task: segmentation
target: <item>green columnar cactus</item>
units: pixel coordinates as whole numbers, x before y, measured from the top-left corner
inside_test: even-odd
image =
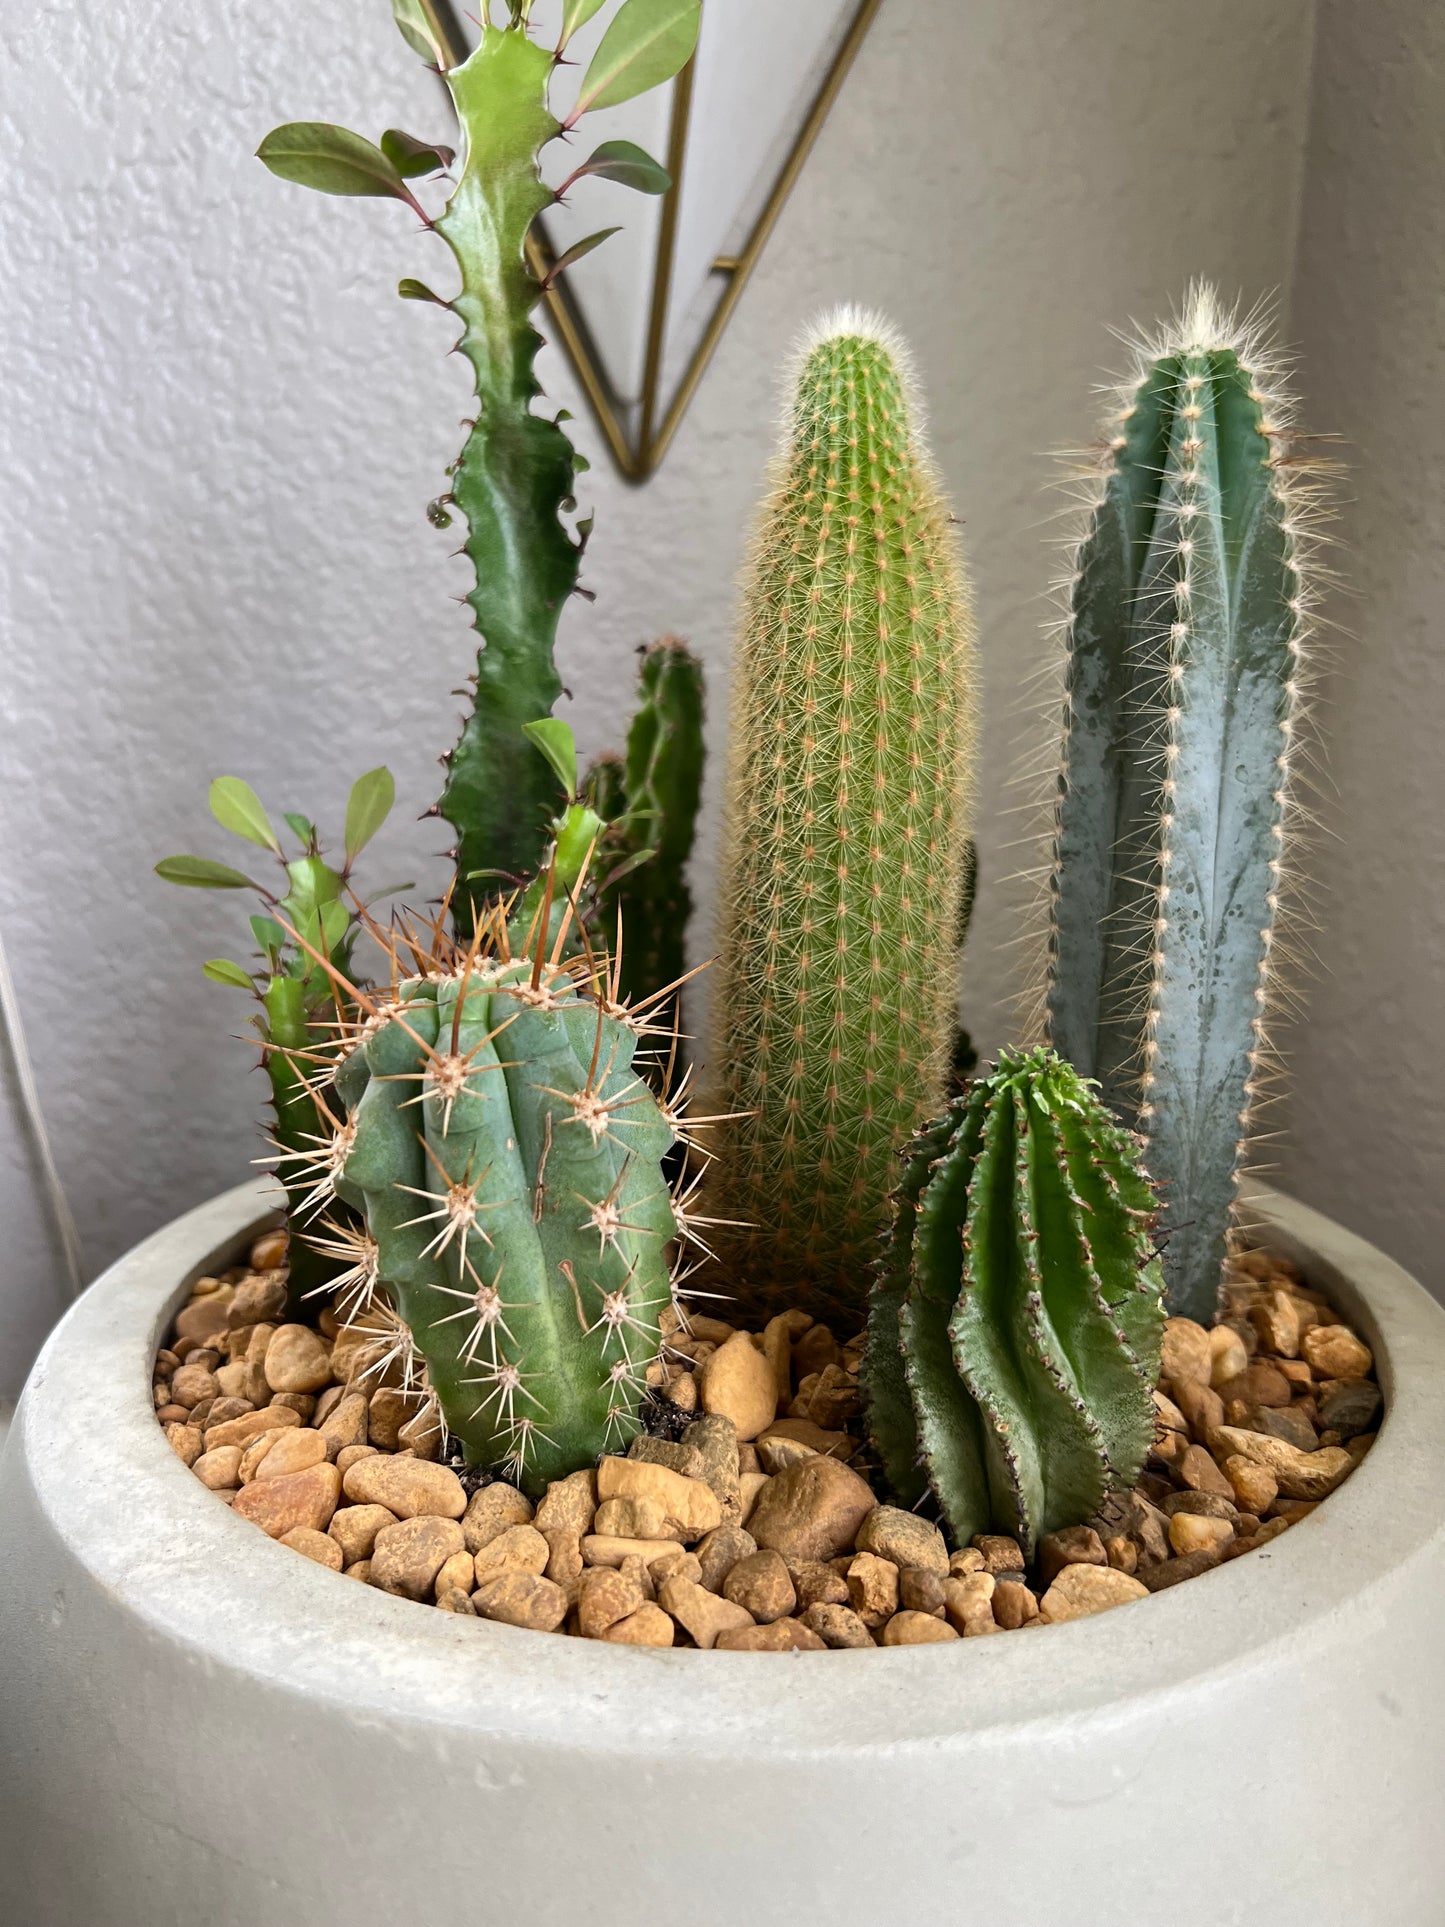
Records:
[[[1068,697],[1054,846],[1048,1036],[1143,1139],[1169,1225],[1164,1265],[1173,1307],[1208,1324],[1214,1316],[1238,1173],[1267,1063],[1266,1015],[1308,621],[1307,496],[1287,443],[1292,408],[1256,330],[1220,311],[1210,290],[1197,288],[1177,321],[1146,345],[1110,437],[1094,503],[1074,562],[1068,630]]]
[[[973,737],[973,622],[947,510],[917,424],[917,407],[897,340],[877,323],[848,311],[826,322],[806,348],[783,447],[753,553],[734,677],[733,739],[719,905],[719,970],[712,992],[712,1111],[746,1114],[708,1174],[712,1215],[749,1223],[719,1248],[744,1290],[786,1289],[789,1300],[825,1314],[861,1311],[866,1270],[886,1217],[894,1154],[944,1099],[955,1023],[955,950],[965,863]]]
[[[1133,1483],[1149,1450],[1163,1326],[1162,1281],[1149,1237],[1156,1206],[1135,1145],[1077,1073],[1050,1051],[1006,1055],[910,1147],[896,1214],[877,1273],[862,1375],[871,1433],[886,1473],[904,1504],[916,1504],[929,1484],[958,1543],[991,1529],[1017,1535],[1029,1552],[1041,1534],[1090,1518],[1112,1486]]]
[[[619,917],[628,936],[619,960],[618,979],[622,997],[638,1004],[682,979],[685,969],[685,937],[693,906],[685,870],[693,847],[704,759],[702,667],[682,642],[668,636],[652,646],[643,657],[639,703],[629,731],[625,766],[616,772],[603,763],[597,781],[611,789],[614,829],[602,857],[613,879],[599,893],[597,928],[602,939],[613,945]],[[621,775],[620,798],[613,778]]]
[[[474,708],[448,761],[440,812],[457,830],[458,878],[452,910],[464,935],[497,876],[519,880],[538,868],[556,795],[546,767],[532,753],[521,726],[548,713],[562,688],[552,655],[560,616],[574,588],[589,522],[571,533],[560,517],[572,509],[575,476],[586,465],[558,424],[533,410],[540,389],[533,365],[542,340],[530,317],[550,281],[614,230],[598,233],[568,249],[540,280],[529,266],[527,246],[535,221],[584,177],[597,175],[655,194],[671,185],[665,170],[625,140],[604,142],[555,192],[541,181],[537,157],[548,143],[570,134],[586,112],[617,105],[670,79],[693,53],[701,0],[624,0],[583,76],[576,103],[563,119],[549,107],[550,88],[572,33],[598,10],[583,0],[565,7],[558,46],[542,47],[529,37],[530,4],[513,5],[506,26],[491,25],[485,8],[475,51],[445,74],[463,143],[450,198],[432,222],[407,182],[452,163],[450,150],[389,129],[377,146],[346,130],[317,123],[289,124],[268,135],[258,153],[275,173],[326,192],[402,199],[448,243],[460,274],[461,289],[448,301],[408,279],[399,292],[449,308],[464,324],[458,346],[474,372],[478,410],[445,497],[432,505],[433,520],[445,527],[453,503],[467,520],[466,550],[477,577],[469,598],[480,637]],[[416,0],[393,0],[398,26],[415,51],[445,70],[446,50]]]
[[[262,961],[259,971],[220,957],[206,962],[204,972],[213,981],[250,991],[262,1006],[256,1021],[273,1102],[272,1142],[293,1228],[304,1224],[333,1201],[334,1177],[327,1095],[339,1019],[334,974],[349,972],[361,905],[345,901],[352,864],[389,814],[395,796],[391,773],[382,767],[361,777],[352,788],[346,815],[344,868],[336,870],[322,856],[315,827],[306,818],[289,812],[284,820],[302,845],[300,855],[286,858],[278,836],[254,791],[237,777],[219,777],[210,787],[211,810],[222,826],[273,855],[282,866],[286,889],[279,895],[227,865],[190,855],[165,858],[155,868],[163,880],[193,888],[254,890],[265,908],[249,922]],[[336,1256],[293,1236],[289,1246],[288,1308],[295,1316],[338,1275]]]
[[[338,1071],[337,1089],[347,1109],[337,1193],[363,1216],[372,1248],[374,1285],[408,1329],[445,1424],[472,1466],[506,1464],[533,1494],[606,1450],[622,1449],[636,1432],[646,1373],[660,1349],[660,1316],[672,1299],[667,1244],[680,1230],[660,1161],[673,1143],[672,1125],[633,1065],[638,1026],[603,994],[594,999],[576,967],[484,955],[475,943],[376,1001],[357,994],[365,1015],[359,1042]]]

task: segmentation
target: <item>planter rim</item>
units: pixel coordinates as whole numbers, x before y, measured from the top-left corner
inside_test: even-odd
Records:
[[[1304,1679],[1310,1654],[1330,1646],[1340,1616],[1445,1539],[1445,1491],[1438,1478],[1436,1416],[1445,1370],[1445,1314],[1414,1279],[1366,1242],[1304,1206],[1259,1186],[1251,1194],[1257,1236],[1302,1261],[1374,1348],[1388,1415],[1369,1457],[1318,1511],[1265,1548],[1126,1608],[1022,1637],[857,1653],[765,1655],[620,1648],[452,1616],[351,1583],[274,1543],[214,1499],[169,1450],[149,1400],[150,1365],[162,1331],[192,1283],[275,1217],[273,1187],[257,1179],[167,1224],[104,1272],[53,1331],[25,1388],[6,1451],[25,1454],[44,1519],[110,1601],[153,1637],[181,1643],[201,1665],[221,1665],[342,1705],[364,1726],[369,1715],[573,1750],[706,1754],[754,1752],[764,1731],[769,1752],[871,1755],[962,1741],[974,1748],[1036,1722],[1054,1722],[1065,1745],[1071,1723],[1108,1717],[1120,1704],[1185,1693],[1216,1669],[1262,1666],[1285,1639]]]

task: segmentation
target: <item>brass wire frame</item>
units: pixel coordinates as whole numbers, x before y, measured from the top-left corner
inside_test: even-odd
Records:
[[[814,97],[797,138],[739,254],[715,259],[712,272],[727,276],[726,287],[666,407],[661,407],[661,378],[666,318],[675,248],[677,214],[692,101],[692,62],[678,75],[673,96],[666,164],[674,184],[663,200],[661,226],[654,266],[638,430],[630,437],[580,307],[562,282],[548,288],[544,296],[558,339],[572,363],[620,474],[630,482],[643,483],[659,466],[694,395],[731,316],[883,0],[859,0],[852,21]],[[460,64],[469,52],[450,0],[422,0],[450,66]],[[527,241],[528,263],[540,280],[552,266],[556,256],[539,225]]]

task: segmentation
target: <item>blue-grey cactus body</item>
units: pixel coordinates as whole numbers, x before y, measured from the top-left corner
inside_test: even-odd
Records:
[[[1266,391],[1252,341],[1199,294],[1142,374],[1110,447],[1105,484],[1075,562],[1069,625],[1068,708],[1055,840],[1048,1037],[1140,1135],[1164,1200],[1170,1299],[1177,1310],[1208,1321],[1215,1309],[1239,1166],[1263,1069],[1270,955],[1279,892],[1303,627],[1297,517],[1283,456],[1280,402]]]

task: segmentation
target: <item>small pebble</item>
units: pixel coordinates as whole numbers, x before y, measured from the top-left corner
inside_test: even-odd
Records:
[[[825,1650],[825,1641],[797,1618],[785,1617],[769,1624],[719,1632],[714,1643],[717,1650],[776,1652],[799,1650]]]
[[[472,1596],[473,1608],[480,1616],[518,1627],[547,1632],[555,1631],[567,1615],[567,1599],[564,1589],[543,1577],[520,1572],[506,1572],[478,1584]]]
[[[328,1533],[305,1527],[299,1527],[281,1536],[280,1543],[300,1553],[305,1557],[334,1571],[341,1572],[344,1563],[340,1546]]]
[[[736,1332],[707,1359],[699,1375],[699,1388],[702,1407],[708,1414],[725,1416],[733,1422],[739,1441],[752,1441],[777,1415],[778,1393],[773,1367],[762,1351],[746,1333]]]
[[[418,1516],[435,1516],[460,1521],[467,1508],[467,1496],[456,1474],[446,1467],[410,1458],[375,1455],[355,1461],[344,1474],[344,1487],[347,1498],[354,1502],[382,1504],[402,1519]]]
[[[1365,1379],[1373,1367],[1372,1351],[1347,1327],[1342,1325],[1317,1325],[1304,1334],[1300,1347],[1302,1355],[1320,1379]]]
[[[673,1645],[675,1636],[674,1623],[670,1616],[654,1603],[646,1601],[632,1613],[609,1626],[600,1636],[603,1641],[612,1644],[667,1648]]]
[[[914,1645],[958,1640],[960,1635],[944,1618],[914,1610],[900,1610],[891,1617],[883,1627],[881,1642],[886,1647]]]
[[[1105,1566],[1074,1564],[1062,1569],[1040,1601],[1040,1617],[1048,1623],[1055,1624],[1094,1614],[1147,1596],[1147,1588],[1140,1580]]]
[[[877,1505],[865,1516],[857,1531],[855,1542],[859,1552],[872,1552],[901,1568],[910,1567],[932,1572],[942,1578],[948,1576],[949,1554],[943,1535],[936,1525],[912,1512],[887,1505]]]
[[[780,1554],[770,1549],[762,1549],[739,1561],[728,1573],[723,1586],[723,1596],[746,1610],[757,1623],[766,1624],[793,1613],[798,1602],[790,1574]]]
[[[551,1557],[551,1548],[546,1537],[530,1525],[520,1524],[510,1527],[490,1540],[475,1553],[475,1570],[478,1583],[501,1572],[515,1571],[543,1575]]]

